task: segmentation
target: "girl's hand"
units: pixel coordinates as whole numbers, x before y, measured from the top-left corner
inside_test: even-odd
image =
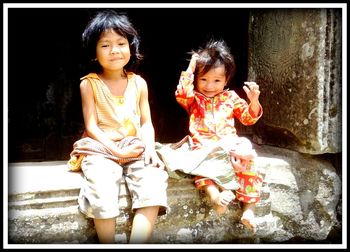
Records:
[[[157,151],[148,151],[146,148],[145,155],[145,164],[147,165],[149,164],[155,167],[157,167],[163,169],[164,169],[164,164],[159,158],[156,152]]]
[[[251,102],[257,102],[259,98],[260,93],[259,89],[259,85],[256,84],[256,82],[244,82],[245,86],[243,86],[243,88],[247,95],[247,97],[250,101]]]
[[[194,73],[195,72],[197,59],[199,58],[199,55],[196,53],[194,53],[194,55],[193,53],[188,67],[186,71],[186,72],[190,73]]]
[[[252,160],[257,157],[255,150],[244,150],[241,149],[237,150],[232,150],[229,152],[231,157],[231,162],[235,172],[242,172],[246,171],[250,169],[251,161]]]
[[[243,172],[247,171],[249,167],[247,163],[243,160],[235,158],[236,157],[231,156],[231,163],[235,172]]]
[[[118,156],[122,158],[128,158],[137,157],[141,155],[145,150],[145,146],[144,144],[139,142],[140,143],[135,143],[127,146],[121,149],[119,149],[119,154]]]

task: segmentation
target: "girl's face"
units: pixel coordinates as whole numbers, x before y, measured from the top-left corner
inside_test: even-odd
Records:
[[[213,68],[212,68],[206,73],[202,75],[198,75],[196,78],[196,85],[197,91],[206,96],[207,97],[213,97],[218,94],[221,93],[226,85],[225,67],[224,65],[220,65],[220,66]]]
[[[101,33],[101,35],[97,43],[96,50],[96,57],[98,61],[104,70],[113,70],[111,71],[123,69],[124,66],[129,62],[130,58],[130,49],[128,40],[111,29],[112,30],[107,30]]]

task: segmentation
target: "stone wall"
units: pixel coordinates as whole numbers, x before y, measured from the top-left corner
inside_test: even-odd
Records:
[[[340,178],[333,166],[327,161],[309,155],[305,156],[294,151],[267,146],[255,146],[259,155],[258,162],[260,169],[265,172],[265,181],[261,201],[256,206],[255,210],[257,218],[257,231],[254,235],[240,223],[241,209],[239,204],[235,203],[230,205],[227,213],[219,217],[212,209],[206,197],[200,191],[196,190],[190,178],[184,178],[180,180],[169,178],[168,195],[168,201],[171,211],[158,218],[151,243],[158,244],[236,244],[247,243],[251,244],[264,243],[280,244],[287,243],[341,243],[342,229],[342,195],[341,190],[342,186]],[[81,177],[81,173],[67,172],[66,162],[35,162],[33,163],[14,163],[9,166],[10,175],[8,226],[9,242],[13,244],[92,244],[97,243],[96,234],[93,227],[93,221],[86,219],[77,209],[77,197],[79,192]],[[130,210],[130,202],[127,189],[123,184],[119,201],[122,207],[121,214],[117,217],[116,238],[116,243],[127,243],[130,234],[132,214]]]
[[[256,142],[296,150],[302,153],[318,154],[329,153],[338,153],[342,151],[342,70],[341,51],[342,36],[341,9],[253,9],[251,13],[249,27],[249,79],[259,82],[261,92],[260,100],[264,109],[264,115],[254,127]]]

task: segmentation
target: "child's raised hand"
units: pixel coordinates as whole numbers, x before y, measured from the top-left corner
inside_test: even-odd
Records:
[[[195,72],[197,59],[199,58],[199,55],[196,53],[194,53],[194,55],[193,53],[188,67],[186,71],[186,72],[190,73],[194,73]]]
[[[251,102],[258,101],[260,93],[259,87],[260,86],[255,83],[257,82],[244,82],[245,86],[243,86],[243,88],[247,95],[247,97]]]

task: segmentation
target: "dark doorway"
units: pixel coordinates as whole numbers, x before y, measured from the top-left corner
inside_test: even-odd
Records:
[[[8,13],[8,143],[9,162],[63,160],[68,159],[74,141],[79,138],[83,130],[83,123],[79,87],[79,79],[82,75],[80,64],[81,57],[80,40],[83,29],[96,9],[78,8],[9,8]],[[225,39],[235,57],[237,68],[237,73],[230,87],[240,93],[242,83],[247,79],[247,57],[249,9],[241,8],[129,8],[116,10],[125,12],[139,31],[141,39],[141,47],[144,58],[138,72],[148,82],[152,118],[156,132],[156,140],[163,143],[177,141],[187,134],[187,114],[176,102],[174,95],[180,72],[186,69],[189,57],[187,52],[197,48],[212,37]]]

